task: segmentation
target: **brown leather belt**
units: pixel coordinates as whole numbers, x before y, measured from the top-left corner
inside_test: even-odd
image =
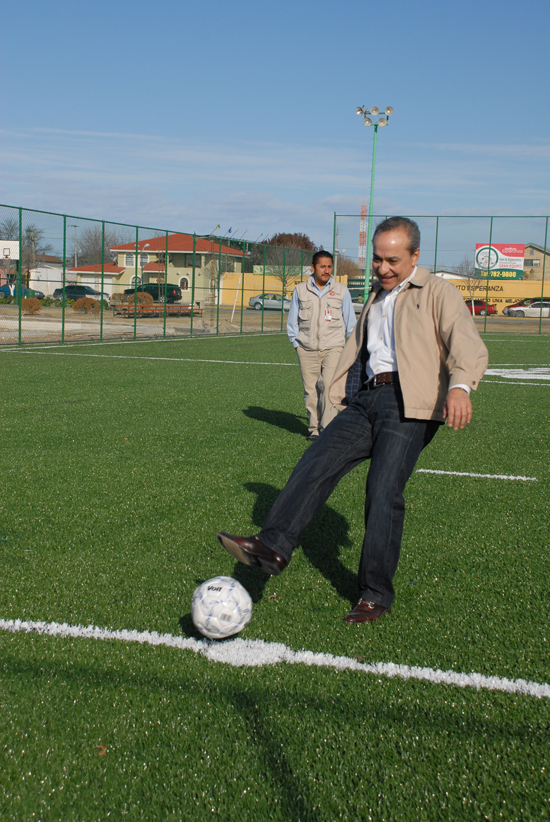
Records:
[[[371,390],[381,385],[395,384],[399,384],[399,377],[397,371],[389,371],[377,374],[366,383],[364,384],[363,388],[367,390]]]

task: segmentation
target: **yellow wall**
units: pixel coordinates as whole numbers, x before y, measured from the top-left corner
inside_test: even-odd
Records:
[[[265,293],[282,294],[282,284],[280,279],[271,275],[265,274],[265,283],[262,275],[245,272],[244,277],[244,305],[247,306],[250,298]],[[237,307],[241,306],[241,291],[243,284],[240,279],[241,277],[240,273],[224,273],[221,284],[221,305],[233,307],[237,294]],[[286,293],[286,297],[290,299],[296,285],[300,280],[298,279],[287,286]],[[342,282],[346,282],[347,278],[342,278]]]
[[[482,299],[495,306],[499,314],[506,306],[526,298],[540,298],[543,286],[545,286],[544,292],[550,299],[550,284],[532,280],[520,280],[488,281],[481,281],[477,280],[472,284],[466,279],[449,279],[451,283],[457,287],[465,299]]]
[[[241,306],[241,296],[246,307],[251,297],[266,293],[272,292],[278,294],[282,294],[282,283],[280,279],[271,275],[266,274],[265,279],[265,286],[263,276],[247,272],[244,275],[244,296],[242,297],[241,292],[243,285],[240,272],[234,273],[224,273],[221,282],[221,300],[220,304],[226,306],[233,306],[237,296],[237,307]],[[294,283],[288,287],[286,296],[290,298],[295,287]]]

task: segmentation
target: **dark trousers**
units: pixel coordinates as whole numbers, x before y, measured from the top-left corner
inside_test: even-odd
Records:
[[[390,606],[394,598],[393,579],[399,559],[403,528],[405,507],[403,491],[421,452],[434,436],[439,426],[438,422],[404,418],[402,397],[399,385],[380,385],[372,390],[362,389],[350,405],[335,418],[316,441],[305,451],[270,511],[259,536],[262,542],[289,560],[293,551],[299,543],[302,534],[343,476],[367,458],[371,460],[366,487],[365,514],[365,530],[358,576],[361,597],[386,607]]]

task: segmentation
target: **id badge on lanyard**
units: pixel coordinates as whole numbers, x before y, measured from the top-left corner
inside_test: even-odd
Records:
[[[332,308],[329,307],[325,308],[325,313],[324,317],[325,321],[329,322],[332,321],[332,314],[331,309]]]

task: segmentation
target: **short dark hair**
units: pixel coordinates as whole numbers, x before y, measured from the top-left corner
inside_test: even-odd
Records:
[[[373,246],[377,234],[399,229],[403,229],[407,234],[409,239],[408,249],[412,255],[420,246],[421,235],[417,223],[410,219],[405,217],[395,216],[386,219],[376,226],[373,236]]]
[[[312,265],[315,266],[319,260],[324,257],[330,258],[333,262],[333,255],[329,251],[321,249],[320,251],[315,252],[312,258]]]

